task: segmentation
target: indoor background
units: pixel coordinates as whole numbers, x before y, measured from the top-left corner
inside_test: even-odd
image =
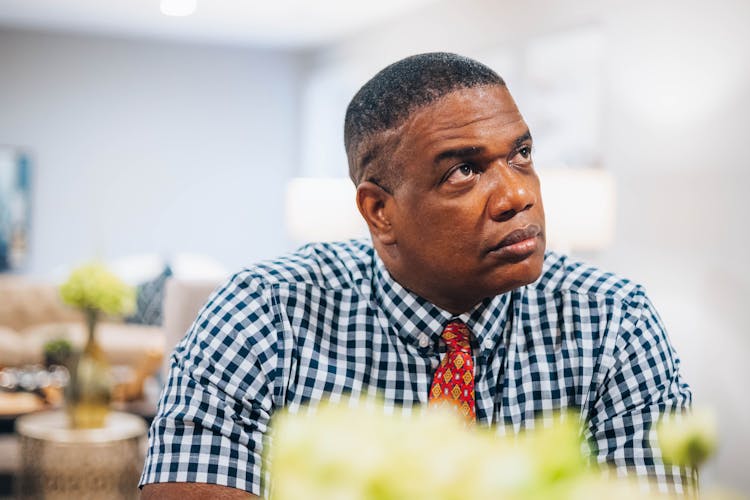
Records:
[[[224,17],[233,2],[201,2],[191,18],[160,18],[157,2],[60,2],[37,0],[0,0],[0,146],[27,159],[25,240],[11,272],[43,280],[57,279],[63,270],[93,257],[113,259],[131,255],[188,253],[210,257],[230,271],[292,249],[299,243],[285,224],[285,192],[293,177],[342,177],[347,175],[342,136],[344,107],[357,88],[382,67],[406,55],[426,51],[454,51],[483,60],[504,76],[534,134],[537,167],[558,169],[588,167],[609,172],[615,183],[613,239],[603,247],[576,255],[644,284],[667,326],[698,405],[718,412],[720,452],[704,470],[704,484],[720,484],[750,494],[748,417],[750,410],[746,363],[750,350],[748,315],[750,284],[747,188],[750,184],[750,4],[744,0],[689,1],[497,0],[378,2],[319,3],[277,2],[254,21],[246,5],[242,16]],[[601,209],[583,195],[579,216]]]

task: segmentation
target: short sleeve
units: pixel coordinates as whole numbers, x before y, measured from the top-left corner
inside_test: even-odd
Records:
[[[661,321],[652,304],[639,286],[633,294],[632,300],[623,306],[621,320],[605,370],[596,401],[590,406],[588,436],[597,462],[614,466],[618,475],[632,474],[651,480],[642,482],[647,489],[656,484],[659,492],[677,494],[694,494],[696,486],[696,471],[664,465],[654,429],[661,416],[669,413],[688,411],[692,403],[692,395],[680,372],[680,362],[671,344]]]
[[[273,387],[277,358],[275,349],[278,333],[275,327],[271,296],[259,280],[246,274],[239,274],[214,293],[172,355],[170,372],[149,432],[149,443],[144,468],[139,485],[166,482],[194,482],[215,484],[236,488],[260,495],[262,487],[262,448],[273,407]]]

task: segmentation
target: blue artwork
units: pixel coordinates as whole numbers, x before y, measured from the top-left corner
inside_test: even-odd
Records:
[[[30,214],[30,167],[27,155],[13,148],[0,146],[0,272],[15,270],[22,268],[28,253]]]

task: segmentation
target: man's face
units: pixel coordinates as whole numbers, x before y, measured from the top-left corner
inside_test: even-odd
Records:
[[[528,128],[507,89],[501,86],[486,86],[455,91],[413,114],[401,128],[397,146],[392,160],[402,167],[401,181],[394,189],[387,210],[395,240],[386,262],[395,279],[408,288],[443,308],[455,313],[463,312],[481,300],[535,281],[541,273],[545,245],[544,216],[539,183],[531,158],[532,141]]]

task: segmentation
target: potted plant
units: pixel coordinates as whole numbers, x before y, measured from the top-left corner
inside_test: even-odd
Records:
[[[73,428],[86,428],[103,427],[108,413],[112,389],[110,370],[103,353],[96,339],[96,325],[103,315],[118,316],[130,313],[135,308],[135,290],[109,271],[103,264],[94,262],[74,269],[67,281],[61,285],[60,292],[62,299],[65,303],[81,310],[84,315],[87,333],[87,339],[84,349],[73,361],[70,366],[70,380],[66,389],[66,408]]]
[[[73,347],[70,341],[64,338],[58,338],[46,342],[43,347],[44,361],[45,366],[48,368],[54,365],[68,367],[73,353]]]

